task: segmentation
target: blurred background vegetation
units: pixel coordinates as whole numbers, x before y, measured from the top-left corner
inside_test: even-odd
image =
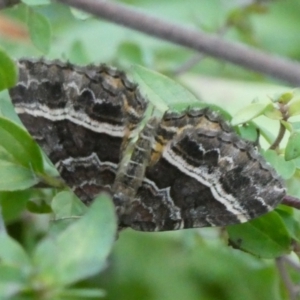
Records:
[[[205,102],[220,105],[224,110],[234,113],[254,99],[270,97],[290,89],[282,83],[270,78],[206,56],[200,56],[189,50],[95,18],[81,12],[59,4],[51,4],[46,0],[25,0],[20,4],[0,11],[0,46],[13,58],[45,56],[50,59],[68,60],[75,64],[105,63],[119,67],[129,72],[131,64],[139,64],[176,78]],[[278,264],[272,259],[264,259],[228,246],[227,234],[223,229],[205,228],[175,232],[155,233],[141,233],[129,230],[120,233],[107,262],[107,266],[101,274],[79,282],[76,286],[84,288],[99,287],[106,291],[105,299],[140,300],[172,299],[231,300],[269,300],[291,299],[278,270]],[[219,33],[227,39],[242,42],[266,51],[300,61],[300,4],[299,0],[258,1],[234,0],[191,0],[187,1],[175,0],[129,0],[122,2],[138,9],[170,21],[207,32]],[[30,252],[36,243],[47,231],[49,215],[26,213],[17,207],[11,215],[6,215],[8,232]],[[12,108],[6,91],[0,93],[0,110],[2,115],[17,120]],[[287,269],[296,284],[300,279],[300,274],[292,269]],[[17,198],[25,204],[29,198],[22,192]],[[184,67],[192,61],[190,68]],[[269,129],[276,132],[277,127]],[[295,252],[291,258],[297,258]]]

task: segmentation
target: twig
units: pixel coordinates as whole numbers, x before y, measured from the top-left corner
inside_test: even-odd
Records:
[[[282,204],[298,209],[300,209],[300,199],[297,198],[292,196],[286,195],[283,199],[281,203]]]
[[[114,23],[120,24],[135,30],[140,31],[176,44],[190,48],[206,54],[244,67],[259,72],[281,79],[293,85],[300,85],[300,63],[272,55],[241,44],[227,41],[215,35],[211,35],[192,29],[180,26],[141,12],[141,11],[119,4],[110,1],[78,0],[56,0],[58,1],[77,8]]]
[[[297,296],[299,293],[299,286],[295,285],[294,284],[291,280],[291,279],[286,269],[283,258],[281,257],[280,257],[276,259],[276,263],[279,273],[286,288],[288,292],[290,300],[296,300]]]
[[[280,123],[280,127],[278,135],[276,139],[270,147],[269,149],[275,150],[279,147],[280,143],[282,140],[284,136],[286,129],[283,123],[281,121]],[[278,103],[278,107],[282,116],[282,121],[287,121],[289,118],[290,117],[288,111],[288,107],[283,103]]]
[[[282,256],[282,259],[289,265],[297,271],[300,272],[300,264],[293,261],[290,257],[286,256]]]
[[[284,136],[286,129],[284,125],[283,125],[281,121],[280,123],[280,127],[279,132],[276,139],[273,143],[269,148],[269,149],[273,150],[277,149],[278,146],[279,148],[280,143],[282,140]]]

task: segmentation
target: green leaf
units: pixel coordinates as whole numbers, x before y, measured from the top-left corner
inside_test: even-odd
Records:
[[[26,4],[31,6],[36,5],[46,5],[51,4],[51,0],[22,0],[22,2]]]
[[[240,136],[245,139],[250,141],[255,142],[256,141],[258,136],[257,127],[252,123],[248,123],[241,126],[239,126],[238,129]]]
[[[296,130],[294,131],[300,130],[300,122],[285,122],[289,124],[292,129],[292,130],[289,131]]]
[[[293,100],[290,104],[289,102],[288,109],[288,115],[291,116],[295,116],[300,114],[300,98],[299,98],[295,100]]]
[[[25,208],[26,208],[26,204],[29,199],[30,195],[31,194],[27,191],[17,191],[13,192],[0,192],[0,205],[1,203],[3,217],[6,222],[8,222],[16,219]]]
[[[39,148],[36,143],[29,134],[25,131],[19,126],[9,120],[5,118],[0,118],[0,144],[14,159],[17,162],[23,166],[31,169],[36,172],[43,172],[43,163],[42,156],[40,152]]]
[[[279,208],[276,209],[277,214],[278,213],[285,224],[290,236],[295,240],[298,242],[300,241],[300,225],[297,219],[296,221],[293,215],[285,211],[279,207]]]
[[[93,289],[84,288],[80,289],[70,289],[64,290],[59,294],[61,298],[66,299],[64,298],[68,298],[72,299],[76,297],[79,298],[83,299],[90,298],[97,298],[97,299],[101,297],[101,298],[106,296],[106,292],[104,290],[100,289]]]
[[[34,199],[36,200],[31,200],[27,202],[27,207],[26,205],[27,210],[33,213],[40,214],[47,214],[52,212],[52,210],[49,204],[43,199]]]
[[[269,118],[275,120],[281,120],[283,118],[282,114],[278,108],[271,106],[270,105],[270,109],[269,107],[265,112],[264,110],[264,115]]]
[[[276,102],[283,103],[281,104],[286,104],[290,102],[293,98],[294,96],[294,92],[287,92],[285,93],[280,94],[276,96],[275,96],[273,101]]]
[[[0,264],[0,299],[3,300],[21,300],[21,298],[17,298],[13,297],[16,296],[23,290],[27,288],[26,280],[26,276],[20,272],[20,269],[14,266],[8,265]]]
[[[139,44],[131,42],[126,41],[126,42],[121,43],[118,47],[116,55],[118,59],[118,61],[120,61],[123,63],[128,63],[133,64],[131,63],[141,64],[145,64],[143,52]]]
[[[263,114],[267,109],[271,109],[273,107],[272,103],[268,102],[256,102],[249,105],[248,105],[242,109],[232,118],[231,123],[234,126],[245,123]]]
[[[285,128],[287,130],[291,132],[293,131],[293,127],[292,123],[288,122],[284,120],[279,121],[281,122],[281,123]]]
[[[84,11],[74,8],[70,8],[70,10],[74,17],[80,20],[86,20],[94,16],[92,16],[92,15]]]
[[[75,222],[57,236],[52,238],[48,238],[44,240],[38,245],[34,255],[34,260],[40,271],[39,277],[49,284],[67,285],[95,274],[102,270],[106,263],[107,258],[115,239],[117,225],[114,206],[112,202],[105,194],[96,198],[86,214],[82,218]]]
[[[300,131],[294,131],[296,132],[292,132],[288,140],[285,151],[285,159],[288,161],[298,158],[300,155]]]
[[[184,101],[189,104],[198,103],[200,102],[192,93],[187,90],[181,85],[177,83],[169,78],[163,75],[140,66],[136,65],[132,67],[133,69],[133,75],[135,80],[139,85],[143,94],[147,97],[156,108],[163,112],[177,103],[181,103]]]
[[[228,226],[227,229],[230,240],[234,246],[260,257],[265,258],[274,258],[290,252],[291,242],[291,238],[285,225],[278,213],[273,211],[262,217],[260,217],[243,224]]]
[[[51,206],[56,218],[63,218],[75,216],[80,216],[84,214],[87,210],[87,206],[86,206],[72,193],[68,191],[64,191],[59,193],[54,197],[52,201]]]
[[[14,62],[0,47],[0,91],[14,86],[16,84],[17,78],[17,70]]]
[[[32,170],[11,162],[0,160],[0,191],[14,191],[23,190],[28,188],[38,183],[39,181]]]
[[[10,99],[10,97],[8,91],[9,90],[5,90],[1,92],[0,93],[0,117],[4,117],[22,126],[23,126],[20,120],[16,114],[14,107]]]
[[[52,200],[51,205],[53,211],[55,215],[55,220],[52,221],[50,229],[51,233],[57,234],[61,231],[67,228],[72,223],[77,219],[81,218],[82,215],[87,212],[88,207],[81,202],[72,192],[68,191],[64,191],[57,194]]]
[[[31,39],[33,43],[41,52],[45,53],[45,54],[49,52],[51,41],[51,29],[49,21],[42,15],[40,13],[33,11],[35,10],[30,9],[28,15],[28,26]]]
[[[70,51],[68,55],[70,61],[76,63],[76,64],[85,65],[89,63],[90,61],[89,56],[85,47],[84,43],[78,40],[76,40],[72,45]]]
[[[13,239],[10,236],[3,232],[1,232],[0,235],[0,259],[1,263],[14,266],[21,268],[19,269],[27,270],[31,268],[31,265],[30,260],[27,254],[21,246]]]
[[[295,164],[291,161],[285,161],[285,159],[281,156],[277,155],[275,151],[273,150],[268,150],[264,152],[262,152],[262,153],[265,158],[275,169],[282,177],[284,179],[288,179],[292,177],[296,170]]]

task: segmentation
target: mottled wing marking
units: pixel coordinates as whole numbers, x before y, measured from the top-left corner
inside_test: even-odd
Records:
[[[63,178],[84,203],[89,204],[100,191],[107,191],[112,194],[119,220],[119,226],[144,231],[158,231],[209,226],[222,226],[244,222],[261,215],[273,209],[285,195],[285,189],[282,181],[268,163],[264,160],[251,143],[245,141],[235,134],[231,127],[217,114],[208,109],[189,109],[183,112],[166,112],[161,120],[153,117],[146,122],[135,144],[130,138],[141,123],[147,104],[140,94],[136,86],[130,82],[122,72],[103,65],[99,66],[78,67],[57,61],[49,62],[42,60],[20,60],[18,64],[20,73],[18,85],[9,91],[17,112],[25,126],[38,142],[55,165]]]
[[[252,144],[241,139],[232,130],[217,114],[208,109],[192,110],[182,113],[166,113],[158,127],[152,148],[150,161],[146,170],[144,180],[138,191],[133,204],[127,212],[127,217],[122,219],[135,229],[149,231],[166,230],[210,226],[221,226],[244,222],[272,210],[281,200],[286,193],[282,181],[272,168],[258,153]],[[177,132],[173,128],[178,128]]]
[[[16,87],[9,91],[16,110],[25,126],[31,134],[35,138],[58,169],[62,177],[66,182],[84,202],[89,203],[101,190],[109,190],[114,180],[117,167],[123,150],[126,146],[128,139],[143,117],[146,107],[146,103],[140,94],[136,86],[129,81],[123,73],[103,65],[97,67],[91,66],[83,68],[74,66],[70,64],[57,61],[50,62],[43,60],[20,60],[18,64],[19,70],[19,81]]]

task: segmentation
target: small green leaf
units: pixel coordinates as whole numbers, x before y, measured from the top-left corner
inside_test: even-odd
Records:
[[[45,53],[45,54],[49,52],[51,41],[51,29],[49,21],[42,15],[40,13],[33,11],[35,10],[30,9],[29,11],[28,18],[28,26],[31,39],[33,43],[41,52]]]
[[[90,298],[101,298],[106,296],[106,292],[104,290],[100,289],[93,289],[83,288],[81,289],[68,289],[64,290],[59,294],[62,299],[68,298],[72,299],[76,297],[77,298],[85,299]]]
[[[257,139],[258,135],[257,128],[254,124],[250,122],[242,126],[239,126],[238,129],[240,136],[245,139],[250,141],[255,142]]]
[[[284,120],[282,120],[280,121],[285,128],[287,130],[291,132],[293,131],[293,125],[291,123]]]
[[[52,209],[55,214],[56,218],[62,218],[76,216],[80,216],[84,214],[87,210],[87,206],[82,203],[74,194],[68,191],[64,191],[59,193],[53,198],[51,205]]]
[[[0,117],[4,117],[22,126],[22,124],[16,113],[13,105],[10,99],[10,97],[8,91],[9,90],[5,90],[1,92],[0,93]]]
[[[300,169],[300,157],[298,157],[298,158],[293,160],[294,164],[296,168]]]
[[[285,160],[289,161],[290,160],[298,158],[300,155],[300,131],[294,131],[296,132],[292,132],[288,140],[285,151]]]
[[[7,161],[0,160],[0,191],[14,191],[23,190],[28,188],[38,183],[39,181],[32,170],[11,162]]]
[[[234,126],[245,123],[263,114],[266,110],[271,108],[272,104],[269,102],[254,102],[240,110],[232,119],[230,123]]]
[[[19,163],[23,166],[31,169],[36,172],[43,172],[43,163],[42,156],[40,152],[39,148],[36,143],[28,133],[23,129],[19,126],[9,120],[5,118],[0,118],[0,146],[4,148],[9,154],[11,154],[15,161]]]
[[[277,212],[271,212],[266,215],[255,219],[243,224],[228,226],[227,229],[230,240],[233,244],[235,246],[243,250],[263,258],[274,258],[290,252],[291,250],[291,238],[285,225]]]
[[[275,169],[282,177],[284,179],[289,179],[292,177],[296,170],[295,164],[291,161],[285,161],[285,159],[281,156],[277,155],[275,151],[273,150],[268,150],[262,153],[265,158]]]
[[[26,206],[27,210],[33,213],[40,214],[47,214],[52,212],[52,210],[49,204],[43,199],[39,199],[34,201],[32,200],[28,201]]]
[[[8,264],[8,265],[17,266],[22,269],[26,270],[31,267],[30,259],[29,258],[27,254],[21,246],[13,239],[10,236],[3,232],[1,232],[0,235],[0,259],[1,263]]]
[[[121,43],[118,47],[116,57],[117,55],[118,61],[120,61],[123,63],[128,63],[132,64],[133,63],[140,64],[144,64],[144,57],[143,55],[144,53],[138,43],[135,43],[126,41],[126,42]]]
[[[23,300],[17,296],[21,291],[27,288],[26,276],[20,272],[20,269],[14,265],[10,265],[0,264],[0,299],[3,300]],[[13,297],[16,296],[18,297]]]
[[[17,70],[14,62],[0,47],[0,91],[14,86],[16,84],[17,78]]]
[[[177,83],[169,78],[163,75],[140,66],[136,65],[132,67],[133,69],[133,75],[136,82],[139,83],[142,93],[146,95],[149,100],[158,109],[163,112],[177,103],[185,102],[191,104],[195,103],[199,103],[199,100],[190,92],[181,85]]]
[[[273,101],[276,102],[283,103],[281,104],[286,104],[290,102],[293,98],[294,96],[294,92],[287,92],[282,94],[281,94],[277,96],[275,96]]]
[[[74,41],[72,45],[68,56],[70,61],[75,63],[78,64],[85,65],[89,63],[90,61],[89,56],[86,49],[84,43],[81,41],[78,40]]]
[[[300,241],[300,225],[298,221],[294,218],[293,214],[290,214],[282,209],[278,208],[276,210],[277,214],[278,213],[285,224],[286,227],[291,237],[298,242]]]
[[[292,130],[289,131],[295,130],[296,131],[300,131],[300,122],[288,122],[286,123],[290,124],[290,128],[291,126]]]
[[[39,5],[46,5],[51,4],[51,0],[22,0],[22,2],[30,6]]]
[[[70,10],[74,17],[80,20],[86,20],[92,17],[92,15],[84,11],[74,8],[70,8]]]
[[[107,257],[114,242],[117,226],[114,206],[112,202],[105,194],[96,198],[86,214],[82,218],[75,222],[57,236],[43,240],[38,246],[34,255],[34,260],[40,271],[39,277],[50,284],[68,285],[82,279],[93,275],[102,270],[106,263]]]
[[[4,220],[7,222],[15,220],[26,207],[26,204],[29,199],[30,195],[31,194],[27,191],[17,191],[13,192],[0,192],[0,203],[2,208],[2,212]]]
[[[288,106],[288,115],[291,116],[295,116],[300,114],[300,98],[297,99],[292,101],[291,101]]]
[[[268,109],[264,111],[264,115],[269,118],[275,120],[281,120],[283,118],[282,114],[279,109],[273,106],[269,106],[271,107],[269,108]]]

